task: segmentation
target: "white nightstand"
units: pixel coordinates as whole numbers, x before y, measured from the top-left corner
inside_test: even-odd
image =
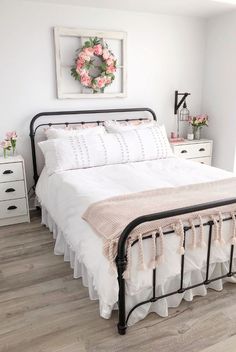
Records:
[[[25,173],[24,161],[21,156],[15,156],[6,158],[0,157],[0,226],[26,222],[30,222],[27,191]]]
[[[204,164],[211,165],[212,159],[212,155],[213,141],[211,140],[202,139],[200,140],[185,140],[181,142],[174,143],[172,142],[170,143],[173,151],[176,156],[202,163]]]

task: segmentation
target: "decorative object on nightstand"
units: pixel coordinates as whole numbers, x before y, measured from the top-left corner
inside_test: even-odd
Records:
[[[192,131],[195,140],[200,140],[201,138],[201,130],[203,126],[208,126],[208,116],[205,114],[200,115],[194,116],[189,118],[189,123],[192,127]]]
[[[15,155],[16,145],[17,139],[18,137],[16,132],[14,131],[10,132],[7,132],[5,138],[0,144],[0,145],[3,149],[3,154],[5,159],[12,150],[12,155]]]
[[[20,156],[10,156],[7,158],[0,157],[0,226],[26,222],[30,222],[28,202],[26,182],[24,162],[23,158]]]
[[[189,93],[180,93],[177,91],[175,91],[174,113],[176,116],[177,114],[177,138],[181,137],[180,136],[180,121],[188,121],[189,119],[189,111],[187,107],[186,98],[191,94]],[[180,109],[183,104],[183,106],[181,110]],[[181,97],[180,101],[179,98],[179,97]]]
[[[179,157],[187,159],[205,164],[210,165],[211,165],[212,159],[212,155],[213,141],[211,140],[204,139],[200,140],[186,140],[179,142],[174,143],[172,142],[170,143],[174,154]]]

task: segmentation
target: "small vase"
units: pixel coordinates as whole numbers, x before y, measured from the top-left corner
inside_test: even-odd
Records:
[[[10,150],[6,149],[3,149],[3,154],[4,158],[8,158],[10,154]]]
[[[193,129],[194,139],[196,140],[200,140],[201,138],[201,128],[199,127],[194,127]]]

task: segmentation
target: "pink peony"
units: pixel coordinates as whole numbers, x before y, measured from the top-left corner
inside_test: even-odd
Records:
[[[17,135],[16,131],[10,131],[12,132],[7,132],[6,135],[6,139],[8,140],[12,140],[10,139],[16,140],[17,139]]]
[[[8,140],[3,140],[0,144],[0,146],[4,149],[10,149],[11,147],[11,142]]]
[[[112,73],[116,72],[116,68],[115,67],[111,65],[112,66],[108,66],[106,69],[106,73]]]
[[[98,55],[102,55],[103,51],[102,46],[101,44],[97,44],[99,45],[95,45],[93,48],[94,50],[94,54]]]

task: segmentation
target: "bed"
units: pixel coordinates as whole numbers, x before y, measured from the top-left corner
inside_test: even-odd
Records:
[[[93,118],[105,114],[121,121],[124,115],[127,122],[129,113],[133,119],[145,120],[144,113],[156,118],[155,114],[149,109],[133,109],[57,112],[40,113],[32,119],[30,131],[37,198],[42,209],[42,223],[49,227],[55,239],[55,254],[64,255],[64,259],[69,262],[73,269],[75,278],[82,277],[83,284],[88,287],[90,299],[99,299],[100,316],[106,319],[110,317],[113,309],[119,309],[118,333],[125,334],[127,327],[137,322],[151,312],[164,316],[168,316],[168,308],[178,306],[182,299],[190,301],[196,295],[207,295],[207,288],[222,290],[224,281],[236,282],[235,275],[235,259],[234,244],[230,243],[232,228],[232,220],[230,216],[223,219],[224,236],[225,246],[213,246],[212,237],[215,223],[211,220],[204,223],[204,234],[207,244],[206,248],[199,247],[187,250],[191,246],[193,239],[190,233],[191,226],[184,226],[184,247],[186,251],[180,255],[176,251],[179,241],[178,235],[171,229],[164,233],[164,239],[165,261],[155,268],[149,267],[144,270],[137,270],[139,250],[137,241],[132,244],[132,265],[130,278],[125,279],[123,275],[127,265],[127,242],[133,228],[146,221],[152,221],[172,215],[179,215],[193,211],[190,206],[161,213],[148,214],[133,220],[124,230],[119,238],[116,260],[117,272],[111,271],[109,262],[103,254],[103,241],[81,217],[90,205],[111,197],[145,191],[152,189],[175,188],[187,185],[231,179],[233,174],[225,171],[172,156],[164,159],[141,161],[70,170],[48,176],[41,158],[41,166],[39,166],[40,154],[37,150],[36,132],[48,125],[66,126],[85,122],[81,119],[77,120],[79,114],[93,116],[91,123],[103,124],[101,120]],[[222,199],[206,204],[195,204],[194,210],[213,208],[236,203],[236,198]],[[142,245],[146,263],[151,260],[152,246],[152,236],[147,235]],[[68,122],[60,121],[66,117],[76,117]],[[200,226],[196,225],[197,237]],[[160,237],[156,231],[156,238]]]

